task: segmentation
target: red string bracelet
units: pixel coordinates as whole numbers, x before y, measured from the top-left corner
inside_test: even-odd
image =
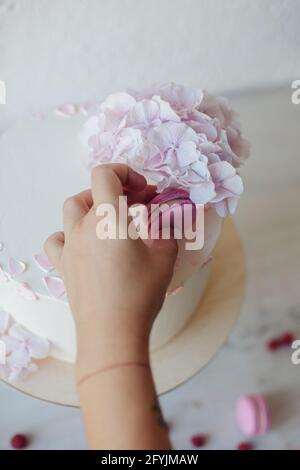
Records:
[[[150,369],[150,364],[147,362],[136,362],[132,361],[130,362],[118,363],[107,366],[90,373],[84,376],[80,379],[78,380],[77,385],[78,387],[88,380],[96,375],[98,375],[109,371],[115,369],[119,368],[132,367],[138,367]]]

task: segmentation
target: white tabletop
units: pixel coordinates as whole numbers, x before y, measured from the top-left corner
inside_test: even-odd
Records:
[[[300,120],[300,107],[291,103],[289,87],[285,90],[263,93],[235,98],[235,106],[241,111],[245,132],[253,144],[252,157],[243,170],[246,186],[246,190],[235,218],[245,246],[248,270],[247,295],[239,322],[226,345],[214,360],[199,374],[184,385],[162,397],[161,402],[166,419],[171,425],[174,446],[178,449],[191,449],[189,439],[193,433],[207,433],[210,437],[206,449],[233,449],[243,438],[236,426],[234,415],[235,400],[242,394],[256,392],[264,393],[270,401],[273,425],[268,434],[253,441],[257,449],[300,449],[300,367],[291,364],[291,352],[289,348],[271,354],[264,346],[267,339],[291,328],[300,339],[300,269],[299,265],[300,253],[300,210],[299,206],[300,186],[299,138]],[[32,436],[31,449],[75,449],[86,448],[79,410],[51,405],[25,396],[2,384],[0,388],[0,449],[9,448],[9,437],[15,433],[25,433]]]

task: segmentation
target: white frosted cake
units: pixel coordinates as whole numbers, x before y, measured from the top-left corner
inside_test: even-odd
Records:
[[[18,347],[22,344],[23,352],[30,347],[30,340],[24,339],[24,331],[34,333],[37,346],[31,349],[27,364],[48,354],[63,361],[74,362],[76,355],[75,329],[73,319],[59,274],[54,271],[43,255],[43,244],[51,233],[62,230],[62,206],[66,198],[90,187],[90,173],[87,167],[87,152],[78,137],[87,118],[82,112],[82,106],[61,107],[61,113],[52,112],[44,116],[29,118],[4,133],[0,138],[0,338],[5,340],[7,357],[16,352],[17,345],[12,345],[10,336],[19,341]],[[228,213],[240,194],[227,184],[227,198],[212,199],[205,206],[205,232],[203,249],[195,255],[179,253],[179,258],[185,257],[185,268],[177,267],[164,304],[155,323],[151,337],[151,351],[161,348],[183,329],[200,301],[209,277],[211,255],[220,234],[224,214],[219,202],[226,201]],[[209,112],[203,109],[198,124],[204,126],[199,134],[212,133],[207,124],[214,126],[219,133],[228,126],[226,122],[220,122],[220,117],[212,116],[203,121],[204,111]],[[0,372],[12,379],[19,378],[21,369],[27,367],[21,362],[12,363],[10,370],[0,365]],[[217,147],[209,156],[211,165],[217,165]],[[224,154],[224,148],[220,146],[219,161]],[[234,149],[232,144],[232,152],[241,153],[241,149]]]

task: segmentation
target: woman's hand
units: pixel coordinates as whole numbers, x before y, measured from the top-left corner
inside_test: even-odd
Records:
[[[110,203],[115,208],[118,222],[119,196],[127,194],[129,206],[135,203],[147,203],[155,194],[155,187],[148,186],[145,179],[123,164],[110,164],[96,167],[92,174],[92,189],[70,198],[64,204],[64,231],[50,236],[45,245],[45,250],[50,260],[63,278],[72,310],[74,314],[78,337],[78,350],[88,354],[90,346],[94,355],[101,356],[101,361],[106,361],[104,347],[113,354],[123,356],[126,349],[128,359],[139,359],[146,354],[145,345],[148,349],[148,339],[153,322],[163,303],[167,288],[171,280],[178,247],[174,240],[157,240],[146,243],[140,239],[109,239],[101,240],[97,238],[96,229],[100,219],[96,214],[98,205]],[[102,343],[99,352],[92,347],[94,334],[98,339],[97,344]],[[78,358],[82,365],[80,354]]]
[[[170,449],[168,431],[161,416],[149,363],[149,337],[152,324],[162,305],[167,288],[171,280],[178,247],[174,240],[156,240],[146,244],[140,239],[98,239],[96,232],[98,222],[97,209],[102,203],[114,205],[118,216],[119,195],[128,194],[129,204],[146,203],[152,199],[155,193],[154,188],[147,186],[145,179],[121,163],[97,167],[92,174],[92,189],[67,200],[64,206],[64,231],[50,236],[45,245],[45,250],[50,260],[63,277],[77,329],[77,364],[76,371],[81,408],[85,422],[90,447],[94,449]]]

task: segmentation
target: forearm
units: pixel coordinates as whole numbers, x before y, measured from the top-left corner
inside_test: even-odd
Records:
[[[117,337],[109,337],[95,327],[88,335],[89,341],[83,331],[79,334],[78,341],[77,377],[79,398],[88,438],[89,447],[93,449],[125,449],[129,450],[144,449],[171,449],[167,427],[161,414],[149,363],[148,342],[143,341],[139,342]]]

